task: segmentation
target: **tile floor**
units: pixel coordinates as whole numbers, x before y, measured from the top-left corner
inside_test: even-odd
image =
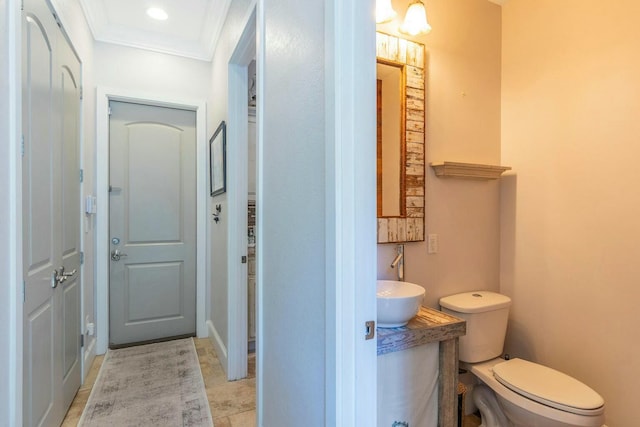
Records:
[[[91,390],[96,379],[100,368],[104,359],[104,355],[102,355],[95,358],[85,382],[78,391],[69,409],[62,424],[62,427],[75,427],[77,424],[87,403]]]
[[[255,384],[255,354],[249,355],[248,378],[238,381],[228,382],[219,360],[208,338],[199,339],[194,338],[196,348],[215,427],[255,427],[256,423]],[[85,382],[79,390],[63,422],[62,427],[73,427],[77,425],[85,406],[103,360],[104,356],[97,356],[93,364]]]
[[[208,338],[194,338],[196,348],[215,427],[252,427],[256,426],[255,381],[255,353],[249,356],[248,378],[238,381],[228,382],[219,360]],[[75,427],[79,421],[104,358],[104,356],[97,356],[84,383],[79,390],[63,422],[62,427]],[[480,426],[480,420],[472,415],[465,417],[463,427],[476,427]]]

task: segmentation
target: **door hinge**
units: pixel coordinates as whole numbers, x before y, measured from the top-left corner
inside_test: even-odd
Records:
[[[24,157],[25,153],[25,152],[24,135],[21,135],[21,156]]]
[[[80,337],[80,347],[84,347],[84,334],[81,334]]]
[[[84,178],[84,171],[85,170],[81,169],[79,171],[79,177],[80,183],[82,183]]]
[[[241,263],[246,264],[247,262],[247,256],[241,256]]]
[[[82,100],[83,100],[83,86],[80,86],[79,91],[79,99]]]
[[[24,11],[24,0],[21,0],[21,11]]]
[[[108,115],[110,116],[112,114],[112,110],[110,106],[108,108]]]
[[[84,253],[82,250],[80,253],[80,263],[81,265],[84,264]]]
[[[22,284],[23,286],[22,285],[23,300],[23,304],[26,300],[26,283],[24,280]]]

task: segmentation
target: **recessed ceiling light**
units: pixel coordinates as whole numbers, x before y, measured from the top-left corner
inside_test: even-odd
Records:
[[[154,7],[152,7],[146,10],[147,15],[154,19],[159,20],[165,20],[169,17],[166,11],[160,8]]]

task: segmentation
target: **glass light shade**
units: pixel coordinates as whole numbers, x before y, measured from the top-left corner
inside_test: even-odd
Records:
[[[376,22],[377,24],[386,22],[390,21],[395,18],[397,14],[393,8],[391,4],[391,0],[376,0]]]
[[[432,28],[427,21],[426,10],[424,4],[418,0],[413,3],[408,7],[403,24],[400,28],[401,32],[414,36],[420,34],[426,34],[430,32]]]

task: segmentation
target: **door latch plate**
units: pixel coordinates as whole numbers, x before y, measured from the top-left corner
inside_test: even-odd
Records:
[[[367,340],[373,339],[375,335],[375,321],[366,321],[365,324],[365,329],[366,333],[365,338]]]

